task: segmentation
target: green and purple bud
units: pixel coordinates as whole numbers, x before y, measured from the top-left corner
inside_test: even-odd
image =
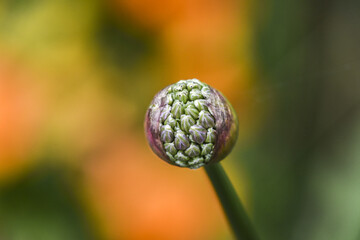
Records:
[[[229,154],[236,141],[238,133],[238,122],[236,114],[231,105],[227,100],[220,92],[206,84],[196,79],[182,80],[165,88],[156,94],[146,113],[145,126],[146,135],[150,146],[157,155],[168,163],[181,167],[187,167],[193,169],[222,160]]]
[[[195,125],[191,127],[189,131],[190,133],[190,139],[195,142],[199,144],[200,144],[204,143],[206,139],[207,131],[205,128],[200,125]]]

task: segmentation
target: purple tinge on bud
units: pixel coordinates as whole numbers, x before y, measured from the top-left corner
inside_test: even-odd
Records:
[[[188,138],[184,132],[180,130],[178,130],[175,134],[175,138],[174,142],[175,146],[178,150],[183,150],[187,149],[190,145],[190,142]]]
[[[207,132],[207,134],[205,142],[208,143],[215,143],[216,137],[216,132],[213,128],[209,128]]]
[[[190,157],[195,157],[200,155],[200,147],[197,145],[193,143],[186,149],[185,154],[188,155]]]
[[[211,128],[215,126],[215,120],[212,115],[208,112],[203,110],[199,114],[199,120],[201,125],[205,128]]]
[[[173,141],[174,137],[173,131],[171,127],[172,126],[166,125],[162,127],[161,134],[161,141],[167,143],[169,143]]]
[[[182,115],[181,118],[181,127],[185,132],[189,132],[189,129],[195,124],[195,120],[189,115]]]
[[[205,128],[199,125],[193,125],[195,126],[191,126],[189,132],[191,137],[196,143],[201,144],[205,141],[207,132]]]
[[[161,112],[160,117],[160,121],[163,122],[167,119],[170,113],[171,108],[168,104],[167,106],[165,106]]]
[[[236,115],[231,105],[219,91],[196,79],[190,79],[188,80],[182,80],[165,88],[156,94],[146,114],[145,125],[146,135],[149,143],[153,151],[161,158],[171,164],[181,167],[196,168],[222,160],[231,150],[237,138],[238,124]]]

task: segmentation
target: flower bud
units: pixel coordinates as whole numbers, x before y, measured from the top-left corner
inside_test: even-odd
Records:
[[[238,121],[235,112],[230,104],[220,92],[204,83],[196,79],[182,80],[165,88],[156,94],[146,113],[145,128],[147,139],[151,148],[160,158],[173,165],[195,169],[205,165],[220,161],[228,155],[234,145],[237,138],[238,130]]]
[[[185,132],[189,132],[189,130],[195,123],[195,121],[191,116],[187,115],[182,115],[181,118],[181,127]]]
[[[199,125],[194,125],[193,127],[192,125],[189,131],[190,133],[190,138],[194,141],[199,144],[201,144],[205,141],[207,132],[205,128]]]
[[[209,112],[202,110],[199,115],[199,121],[201,125],[205,128],[211,128],[215,126],[215,121],[213,117]]]
[[[175,139],[174,141],[175,147],[179,150],[183,150],[187,149],[190,145],[190,142],[187,136],[183,131],[179,130],[178,130],[175,135]]]

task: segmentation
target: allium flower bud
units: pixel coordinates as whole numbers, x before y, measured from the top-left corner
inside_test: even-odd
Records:
[[[157,93],[150,105],[146,113],[145,126],[146,135],[151,148],[160,158],[173,165],[195,169],[208,164],[220,161],[228,155],[236,141],[238,133],[238,122],[236,114],[231,105],[219,91],[196,79],[191,79],[187,80],[182,80],[163,89]]]

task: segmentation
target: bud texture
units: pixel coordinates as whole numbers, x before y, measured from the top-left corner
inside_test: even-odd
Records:
[[[146,134],[149,144],[155,153],[161,158],[171,164],[181,167],[186,167],[195,169],[210,163],[217,162],[223,159],[231,150],[236,140],[238,131],[238,123],[235,111],[227,100],[219,91],[196,79],[182,80],[163,89],[155,96],[146,114],[145,125]]]

